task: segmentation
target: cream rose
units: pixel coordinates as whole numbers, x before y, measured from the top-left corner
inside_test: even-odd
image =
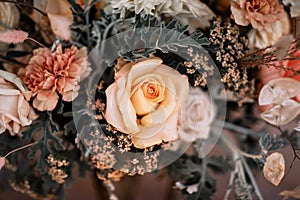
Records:
[[[22,92],[18,89],[11,83],[6,81],[0,77],[0,103],[1,101],[0,108],[0,133],[3,133],[6,129],[10,131],[11,135],[18,134],[22,126],[26,126],[31,124],[33,120],[37,118],[37,116],[34,112],[25,98]]]
[[[199,88],[191,88],[188,97],[180,112],[179,127],[179,138],[187,142],[191,142],[200,139],[205,139],[209,136],[210,128],[211,124],[215,116],[216,111],[214,106],[211,101],[208,95]]]
[[[163,64],[161,58],[153,57],[148,59],[134,63],[128,63],[121,67],[120,71],[116,73],[116,81],[106,89],[107,102],[106,115],[106,120],[120,131],[124,133],[132,135],[133,145],[137,148],[145,148],[166,141],[172,141],[178,138],[177,127],[178,112],[188,96],[189,86],[187,78],[175,70]]]

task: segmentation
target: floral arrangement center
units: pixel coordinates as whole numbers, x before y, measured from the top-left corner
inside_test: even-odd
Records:
[[[131,135],[133,144],[136,148],[146,148],[162,142],[172,141],[178,139],[177,127],[178,115],[180,109],[187,98],[189,91],[189,85],[187,77],[181,74],[177,71],[166,65],[162,64],[163,61],[157,57],[151,57],[151,58],[133,63],[126,63],[120,66],[121,58],[118,63],[120,69],[115,75],[115,82],[106,89],[107,102],[106,117],[107,121],[121,132]]]

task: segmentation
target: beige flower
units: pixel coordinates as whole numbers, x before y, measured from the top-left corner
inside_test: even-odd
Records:
[[[285,161],[283,155],[280,153],[276,152],[274,153],[273,153],[267,157],[265,164],[263,168],[263,172],[266,179],[270,182],[276,186],[279,184],[284,176],[285,170]]]
[[[68,0],[49,0],[47,1],[46,12],[50,22],[53,33],[57,36],[65,40],[70,40],[71,38],[71,33],[70,26],[72,25],[73,21],[73,17],[71,9],[71,6]],[[85,7],[85,0],[75,0],[76,3],[84,9]],[[99,9],[104,6],[102,2],[97,2],[95,7]],[[87,1],[88,5],[93,1],[91,0]]]
[[[3,133],[6,129],[10,131],[11,135],[17,135],[20,131],[21,127],[30,125],[35,118],[36,120],[37,116],[33,110],[30,106],[28,102],[25,98],[23,94],[20,90],[16,88],[16,86],[0,77],[0,103],[1,101],[0,108],[0,133]]]
[[[295,97],[300,94],[300,82],[290,78],[279,78],[270,81],[262,88],[259,96],[258,102],[260,106],[269,106],[269,108],[261,114],[261,117],[268,122],[274,125],[280,126],[288,123],[295,119],[300,112],[300,103],[293,99],[291,99]]]
[[[115,9],[114,12],[120,12],[124,9],[134,11],[138,14],[143,11],[147,14],[151,14],[157,17],[161,17],[162,16],[174,18],[182,24],[189,24],[193,29],[206,27],[210,25],[210,21],[215,15],[207,5],[197,0],[137,0],[111,0],[110,3],[111,7]]]
[[[79,82],[88,76],[91,70],[89,62],[87,60],[87,50],[84,48],[78,49],[74,46],[67,48],[63,51],[60,44],[52,54],[48,48],[41,48],[34,50],[34,56],[30,60],[23,73],[23,80],[27,87],[32,91],[35,98],[33,102],[34,107],[41,111],[49,110],[53,110],[57,104],[58,98],[57,92],[62,95],[62,99],[65,101],[71,101],[78,96]]]
[[[120,71],[116,73],[116,81],[107,88],[106,93],[107,99],[106,120],[120,131],[132,135],[133,143],[136,148],[145,148],[166,141],[172,141],[178,138],[177,129],[177,124],[178,112],[188,95],[189,86],[187,78],[182,75],[177,71],[172,69],[168,66],[162,64],[162,59],[155,57],[134,63],[128,63],[121,67]]]
[[[232,0],[231,7],[232,15],[235,21],[238,25],[246,26],[250,24],[252,25],[254,29],[260,30],[264,29],[269,32],[273,31],[272,30],[272,25],[275,21],[279,20],[283,17],[284,13],[284,10],[282,4],[281,6],[278,0]]]
[[[261,29],[263,30],[252,29],[248,34],[249,43],[249,47],[251,48],[255,47],[256,48],[262,49],[275,44],[282,37],[289,34],[291,29],[290,24],[290,20],[287,14],[286,15],[285,11],[283,17],[276,21],[270,25],[270,32],[269,30]]]
[[[211,102],[210,97],[199,88],[191,88],[189,94],[189,95],[186,101],[181,110],[181,116],[180,114],[181,119],[179,121],[179,135],[181,139],[187,142],[191,142],[200,139],[206,139],[210,131],[210,126],[215,115],[215,108]]]
[[[51,26],[53,33],[59,37],[60,37],[65,40],[67,40],[71,39],[71,33],[70,28],[69,28],[73,21],[72,10],[71,12],[70,5],[67,0],[48,0],[47,3],[46,12],[50,21]]]

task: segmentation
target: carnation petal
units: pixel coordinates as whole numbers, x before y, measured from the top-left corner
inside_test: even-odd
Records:
[[[56,92],[53,93],[46,99],[43,98],[39,99],[38,96],[33,100],[33,107],[39,110],[40,111],[50,111],[54,110],[55,106],[56,107],[58,100],[59,97],[58,96]],[[43,97],[45,96],[41,96],[39,97]]]

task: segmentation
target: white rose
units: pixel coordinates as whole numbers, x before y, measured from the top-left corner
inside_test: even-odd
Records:
[[[121,67],[120,71],[116,73],[116,81],[106,89],[107,102],[106,117],[107,122],[114,126],[121,132],[132,135],[133,145],[137,148],[145,148],[165,141],[172,141],[178,139],[177,126],[178,113],[181,106],[187,98],[189,89],[189,84],[187,78],[175,70],[163,64],[161,58],[153,57],[148,59],[134,63],[128,63]]]
[[[209,136],[210,128],[211,124],[215,116],[216,111],[214,106],[211,101],[208,95],[199,88],[191,88],[187,99],[181,110],[181,118],[179,121],[179,135],[181,139],[187,142],[191,142],[200,139],[205,139]]]

